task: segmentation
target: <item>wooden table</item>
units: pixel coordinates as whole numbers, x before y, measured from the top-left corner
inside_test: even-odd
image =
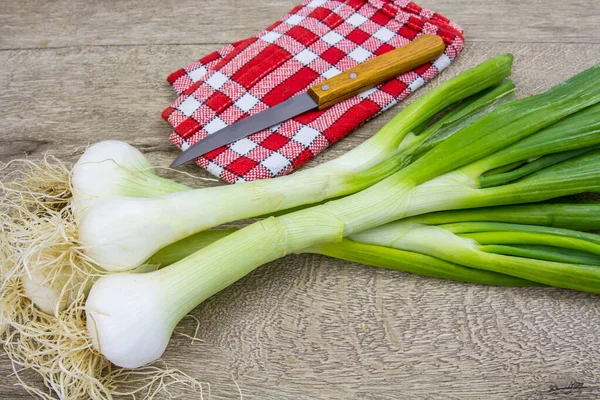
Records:
[[[379,270],[317,256],[291,256],[264,266],[194,310],[193,315],[201,321],[198,343],[175,335],[163,359],[210,384],[212,399],[232,398],[257,399],[423,399],[594,399],[600,397],[600,302],[597,296],[564,290],[543,288],[509,289],[444,282],[401,273]],[[143,1],[139,0],[81,2],[74,0],[42,1],[3,0],[0,10],[0,162],[48,151],[70,162],[76,159],[80,147],[105,139],[125,140],[143,150],[155,165],[166,166],[178,153],[167,140],[169,129],[159,112],[175,98],[165,79],[169,72],[224,44],[253,34],[288,11],[298,0]],[[468,44],[461,58],[434,82],[433,86],[500,52],[515,54],[514,78],[520,97],[539,92],[600,61],[600,2],[593,0],[421,0],[420,4],[445,14],[465,27]],[[330,160],[375,133],[402,105],[369,123],[314,161]],[[6,358],[0,359],[0,397],[6,399],[29,398],[16,382]],[[192,334],[195,323],[188,318],[180,328]],[[207,177],[192,164],[184,170]],[[183,396],[198,400],[200,393]]]

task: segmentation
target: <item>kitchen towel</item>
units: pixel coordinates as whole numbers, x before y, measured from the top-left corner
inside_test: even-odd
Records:
[[[205,137],[243,118],[278,104],[318,83],[371,58],[407,44],[422,34],[436,34],[444,40],[446,47],[444,54],[436,60],[322,111],[310,111],[276,126],[256,133],[210,152],[196,159],[197,164],[229,183],[242,182],[288,174],[352,131],[361,124],[392,106],[436,76],[462,51],[464,42],[461,28],[444,17],[406,0],[308,0],[256,36],[231,44],[169,75],[168,80],[180,97],[161,114],[174,128],[169,140],[183,150]]]

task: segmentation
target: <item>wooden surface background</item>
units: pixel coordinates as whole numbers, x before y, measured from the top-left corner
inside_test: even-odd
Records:
[[[497,288],[438,281],[309,255],[292,256],[264,266],[195,309],[193,313],[201,322],[198,343],[175,335],[163,359],[211,385],[211,399],[239,398],[254,399],[600,399],[600,302],[597,296],[550,288]],[[49,152],[73,162],[82,146],[104,139],[122,139],[142,149],[156,166],[167,166],[177,153],[167,140],[169,129],[159,112],[175,98],[165,79],[169,72],[224,44],[251,35],[286,13],[298,0],[208,0],[40,1],[3,0],[0,9],[0,162]],[[520,97],[539,92],[600,61],[600,2],[593,0],[419,0],[420,4],[448,16],[466,28],[467,47],[463,54],[432,86],[500,52],[515,54],[514,78]],[[367,124],[313,162],[321,162],[333,158],[375,133],[402,105]],[[29,398],[16,384],[7,360],[0,357],[0,399]],[[189,319],[182,323],[181,330],[192,334],[195,323]],[[197,167],[187,164],[186,171],[207,177]],[[183,399],[200,399],[200,393],[183,393]]]

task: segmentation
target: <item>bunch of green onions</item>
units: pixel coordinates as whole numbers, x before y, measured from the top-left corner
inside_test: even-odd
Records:
[[[409,217],[437,211],[540,201],[562,196],[600,189],[600,152],[594,149],[600,142],[600,135],[596,135],[600,97],[600,68],[594,67],[542,94],[502,105],[435,144],[432,148],[377,183],[352,195],[294,212],[261,220],[223,238],[163,269],[145,274],[118,274],[105,276],[95,283],[86,302],[88,329],[97,347],[115,364],[126,367],[141,366],[158,358],[165,349],[172,331],[180,319],[201,302],[263,264],[291,253],[298,253],[330,243],[340,243],[345,236],[368,244],[379,243],[388,232],[382,225]],[[465,237],[443,228],[421,227],[403,221],[391,227],[404,239],[383,240],[383,245],[420,253],[450,262],[464,261],[469,256],[479,259],[482,253],[493,259],[484,237],[494,237],[503,245],[499,236],[486,231],[490,226],[482,226]],[[143,232],[133,217],[127,220],[134,228],[136,243],[156,235],[178,239],[217,224],[211,223],[184,222],[178,219],[178,209],[188,204],[201,204],[205,194],[200,191],[185,191],[153,199],[151,208],[134,211],[143,215],[165,215],[165,222],[157,224],[160,231]],[[526,280],[573,289],[600,292],[600,287],[590,268],[582,267],[573,275],[574,267],[553,261],[529,261],[529,268],[491,262],[485,264],[488,268]],[[92,240],[89,254],[103,266],[132,266],[130,260],[145,260],[147,255],[134,257],[135,246],[125,252],[123,243],[134,236],[128,233],[109,240],[103,233],[99,240]],[[105,232],[108,213],[115,208],[132,210],[129,204],[121,206],[112,201],[111,207],[92,207],[83,218],[80,232],[83,238],[89,237],[92,231],[86,224],[93,226],[95,234]],[[450,242],[445,252],[422,243]],[[499,174],[492,184],[481,185],[486,178]],[[254,215],[268,211],[262,208],[253,210]],[[512,226],[503,234],[508,235],[518,227]],[[434,235],[441,240],[429,240],[428,235]],[[467,263],[468,267],[475,268],[478,263]]]
[[[512,56],[501,54],[439,86],[404,109],[371,139],[339,158],[316,167],[277,179],[195,190],[155,175],[142,154],[120,142],[102,142],[89,148],[72,170],[72,213],[77,229],[78,247],[100,272],[89,292],[85,306],[88,333],[95,349],[118,367],[137,368],[160,358],[177,323],[195,306],[263,264],[292,253],[316,253],[373,266],[474,283],[511,286],[549,285],[600,294],[600,238],[584,231],[600,229],[597,204],[538,203],[563,196],[600,191],[600,66],[592,67],[544,93],[514,101],[514,85],[506,79],[511,70]],[[63,283],[56,287],[51,268],[24,276],[35,290],[40,287],[55,293],[45,305],[42,298],[35,303],[43,309],[58,312],[69,305],[60,300],[66,291]],[[239,229],[209,230],[225,223],[259,217],[258,221]],[[139,272],[146,265],[156,266],[148,272]]]

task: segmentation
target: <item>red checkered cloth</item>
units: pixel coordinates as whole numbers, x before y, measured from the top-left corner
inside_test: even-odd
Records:
[[[296,7],[287,15],[255,36],[227,46],[171,74],[168,79],[180,97],[161,114],[175,129],[169,139],[183,150],[207,136],[243,118],[274,106],[320,82],[371,58],[407,44],[422,34],[438,34],[446,44],[445,53],[435,61],[322,111],[310,111],[276,126],[256,133],[210,152],[195,161],[216,176],[233,183],[269,178],[290,173],[365,122],[400,101],[439,73],[461,52],[464,43],[461,28],[442,16],[406,0],[309,0]]]

